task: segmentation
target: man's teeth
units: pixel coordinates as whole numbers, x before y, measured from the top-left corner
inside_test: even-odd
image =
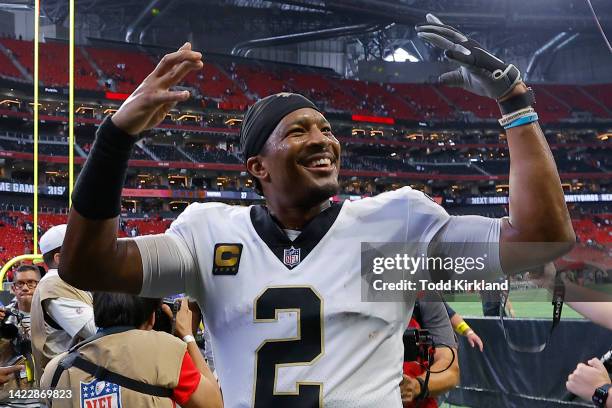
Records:
[[[331,165],[331,160],[328,158],[321,158],[323,159],[315,160],[314,160],[309,163],[309,167],[327,166]]]

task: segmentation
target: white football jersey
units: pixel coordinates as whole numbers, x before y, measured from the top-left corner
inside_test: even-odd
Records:
[[[226,407],[283,408],[330,407],[402,408],[399,386],[402,377],[403,347],[402,336],[412,313],[414,299],[408,298],[404,302],[370,303],[361,301],[360,251],[362,242],[430,242],[434,236],[451,218],[445,210],[419,191],[406,187],[373,197],[330,207],[311,221],[294,241],[289,240],[263,206],[240,207],[216,203],[196,203],[189,206],[166,232],[185,245],[194,260],[195,269],[175,278],[183,280],[186,293],[197,299],[203,311],[211,335],[216,371],[220,381]],[[151,281],[149,290],[143,285],[143,295],[159,294],[178,289],[174,287],[161,288]]]

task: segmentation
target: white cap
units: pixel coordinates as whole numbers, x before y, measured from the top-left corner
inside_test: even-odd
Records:
[[[67,224],[62,224],[53,227],[48,230],[42,236],[39,241],[39,246],[41,254],[45,254],[62,246],[66,230]]]

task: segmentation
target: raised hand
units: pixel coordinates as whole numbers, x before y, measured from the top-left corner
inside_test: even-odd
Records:
[[[448,59],[462,65],[459,69],[440,75],[439,82],[447,86],[460,87],[478,95],[489,97],[498,100],[509,94],[515,86],[521,82],[521,73],[514,65],[505,63],[486,50],[478,43],[454,28],[445,24],[432,14],[426,15],[427,23],[416,26],[417,35],[432,45],[445,50],[444,54]]]
[[[189,72],[203,68],[202,53],[191,50],[191,44],[187,42],[175,52],[164,56],[155,69],[138,87],[121,106],[117,112],[112,116],[113,123],[128,134],[136,135],[145,130],[151,129],[160,123],[171,109],[179,102],[187,100],[190,95],[188,91],[172,91],[171,88],[181,82]]]

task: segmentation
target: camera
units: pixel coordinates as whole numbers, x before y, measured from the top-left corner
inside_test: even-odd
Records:
[[[5,310],[5,318],[0,324],[0,337],[4,339],[11,340],[14,350],[18,354],[29,355],[31,352],[31,342],[27,334],[20,330],[21,322],[24,316],[18,309],[9,306]]]
[[[427,362],[431,362],[435,349],[433,339],[428,330],[424,329],[409,328],[403,333],[404,355],[404,361],[407,362],[418,361]]]
[[[181,303],[180,299],[164,298],[162,303],[168,306],[172,310],[173,316],[172,320],[166,313],[165,314],[160,306],[156,312],[155,323],[152,330],[158,331],[162,331],[174,335],[175,329],[175,323],[176,315],[180,307]]]
[[[0,324],[0,337],[11,340],[16,338],[19,334],[19,325],[22,319],[21,313],[13,308],[7,307],[5,310],[5,316],[4,320]]]

